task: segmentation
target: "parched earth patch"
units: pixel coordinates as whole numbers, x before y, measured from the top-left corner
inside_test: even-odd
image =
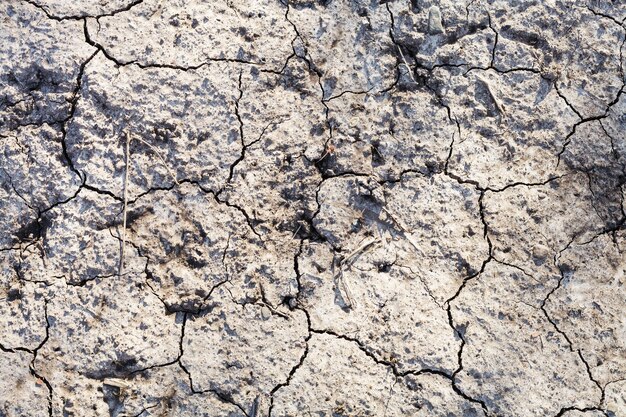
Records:
[[[626,92],[626,3],[618,1],[452,0],[437,1],[235,0],[222,2],[189,0],[0,0],[0,417],[106,416],[317,417],[619,417],[626,416]]]

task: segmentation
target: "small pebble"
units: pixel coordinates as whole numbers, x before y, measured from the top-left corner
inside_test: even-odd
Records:
[[[261,310],[262,319],[267,320],[271,317],[271,311],[267,306],[263,306]]]
[[[439,7],[433,6],[429,9],[428,26],[428,32],[431,34],[435,34],[444,33],[444,28],[442,22],[442,18],[441,13]]]

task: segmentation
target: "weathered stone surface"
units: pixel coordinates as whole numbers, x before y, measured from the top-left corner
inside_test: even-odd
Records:
[[[43,381],[39,379],[30,372],[29,367],[33,357],[29,353],[20,351],[16,352],[5,352],[4,350],[0,352],[0,411],[3,415],[10,416],[17,416],[32,417],[46,415],[48,406],[48,391]]]
[[[112,277],[91,281],[80,287],[61,286],[47,304],[47,340],[39,351],[35,361],[36,368],[52,386],[54,415],[92,413],[105,416],[108,405],[103,400],[102,384],[105,378],[127,378],[136,371],[176,361],[180,354],[179,345],[182,332],[182,318],[175,315],[166,315],[163,304],[148,288],[139,275],[129,275],[122,277]]]
[[[347,94],[328,102],[330,123],[333,129],[333,135],[322,158],[316,163],[324,175],[331,176],[349,172],[374,175],[383,180],[398,180],[404,171],[416,171],[426,174],[443,171],[450,149],[450,145],[458,132],[454,121],[449,119],[446,109],[438,103],[435,95],[426,91],[403,91],[397,87],[388,92],[377,94]]]
[[[151,0],[0,0],[0,416],[93,416],[320,417],[391,416],[492,417],[626,417],[625,191],[626,179],[626,7],[622,1],[450,0],[389,1],[289,0],[169,1]]]
[[[0,346],[6,349],[24,348],[31,350],[35,349],[46,340],[46,329],[45,308],[47,291],[45,286],[38,282],[31,282],[22,275],[22,254],[19,250],[2,252],[0,256],[2,268],[0,272],[0,298],[4,301],[0,306]]]
[[[69,117],[71,110],[70,100],[76,87],[82,62],[96,51],[83,40],[81,21],[58,21],[47,19],[45,13],[24,1],[1,1],[0,12],[2,16],[2,30],[0,30],[0,54],[2,58],[0,65],[0,134],[5,134],[9,131],[23,125],[61,122]]]
[[[190,318],[187,323],[183,345],[185,356],[181,359],[181,363],[189,373],[195,389],[199,391],[211,390],[241,406],[245,410],[255,409],[260,415],[265,415],[275,386],[285,383],[306,352],[308,335],[307,322],[304,312],[298,310],[286,313],[282,311],[270,311],[270,317],[262,313],[267,306],[252,303],[240,305],[232,299],[228,291],[220,288],[212,299],[211,305],[207,306],[206,313],[201,313],[198,317]],[[259,356],[258,352],[263,352],[263,356]]]
[[[128,379],[111,378],[106,380],[102,387],[104,400],[108,405],[107,414],[117,416],[143,416],[167,414],[186,417],[204,416],[245,417],[244,412],[235,405],[225,401],[212,391],[204,393],[190,390],[188,376],[177,364],[163,367],[158,367],[134,374]]]
[[[145,0],[125,13],[89,20],[89,31],[94,41],[101,45],[120,63],[136,62],[142,65],[168,65],[186,67],[198,66],[213,60],[220,61],[226,60],[251,62],[270,69],[279,70],[292,52],[290,41],[295,35],[293,28],[285,19],[286,7],[277,1],[247,1],[233,3],[195,2],[188,0],[180,0],[164,3],[154,0]]]
[[[183,179],[197,181],[207,188],[218,190],[228,178],[228,168],[239,156],[241,147],[235,111],[235,103],[239,94],[235,75],[229,83],[217,82],[224,73],[238,74],[237,70],[217,62],[197,70],[183,71],[168,69],[142,69],[135,65],[119,68],[100,53],[86,65],[83,83],[74,118],[68,128],[67,151],[77,170],[83,173],[87,183],[122,197],[126,171],[126,141],[130,140],[128,160],[129,178],[127,192],[131,200],[150,189],[167,187]]]
[[[69,2],[61,0],[31,0],[30,3],[45,11],[52,17],[62,19],[71,19],[90,16],[95,17],[112,15],[126,11],[138,4],[142,3],[144,0],[100,0],[96,1],[80,0]]]
[[[463,399],[454,393],[448,380],[438,375],[427,374],[402,378],[396,377],[388,367],[377,363],[360,350],[355,343],[325,334],[314,334],[309,342],[309,352],[307,357],[286,386],[279,389],[276,394],[271,415],[278,416],[302,415],[308,411],[322,416],[345,415],[380,416],[411,416],[484,415],[479,406]]]
[[[614,381],[626,378],[626,321],[619,303],[626,298],[625,258],[621,251],[624,241],[624,236],[621,232],[613,241],[609,235],[599,236],[589,243],[571,245],[560,257],[559,262],[563,275],[563,279],[546,303],[546,310],[560,328],[570,339],[574,348],[579,351],[589,363],[591,375],[602,386]]]
[[[320,75],[320,82],[325,99],[338,96],[348,91],[380,91],[393,84],[395,77],[395,47],[390,36],[391,17],[385,4],[377,2],[358,1],[350,3],[333,1],[327,2],[296,2],[291,2],[287,16],[297,32],[303,47],[295,50],[299,56],[303,56],[310,60],[315,69]],[[336,16],[346,16],[337,20]]]
[[[582,408],[593,406],[600,398],[600,390],[586,375],[585,364],[568,344],[568,340],[552,325],[541,309],[541,303],[528,298],[524,274],[517,269],[492,262],[486,268],[483,274],[469,283],[452,304],[452,314],[465,342],[461,357],[463,368],[457,375],[460,387],[472,397],[482,399],[490,411],[498,415],[504,414],[514,416],[537,415],[555,415],[563,408],[570,406]]]
[[[549,81],[532,72],[520,71],[501,74],[493,70],[483,71],[476,70],[463,75],[439,69],[434,72],[436,87],[444,102],[450,109],[452,117],[459,122],[460,138],[456,139],[449,161],[449,172],[466,180],[477,181],[481,187],[500,189],[517,182],[530,183],[542,182],[559,174],[557,163],[557,157],[572,126],[577,120],[577,116],[560,97]]]

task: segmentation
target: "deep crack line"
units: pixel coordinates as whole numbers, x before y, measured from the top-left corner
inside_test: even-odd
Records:
[[[454,376],[440,370],[427,368],[416,370],[399,371],[393,362],[386,361],[381,359],[368,350],[366,346],[358,339],[329,330],[323,330],[311,328],[310,331],[317,334],[325,334],[354,343],[362,353],[363,353],[377,364],[385,367],[391,371],[396,378],[402,378],[411,375],[416,376],[428,374],[441,376],[450,381],[451,386],[455,394],[472,403],[479,405],[484,411],[486,416],[492,416],[487,407],[484,401],[470,397],[459,388],[455,380]]]
[[[566,278],[564,269],[558,264],[556,265],[560,272],[560,277],[555,286],[551,289],[542,302],[540,308],[545,317],[555,330],[558,333],[566,340],[570,352],[576,353],[584,365],[588,378],[596,385],[600,392],[600,399],[599,404],[601,405],[604,401],[605,393],[604,389],[598,381],[593,376],[589,364],[583,355],[581,349],[575,350],[573,342],[563,330],[562,331],[555,321],[549,314],[546,308],[546,306],[550,298],[558,289],[562,287],[563,282]],[[561,252],[567,249],[566,246]]]
[[[64,157],[66,160],[71,171],[76,174],[83,184],[86,182],[86,175],[82,175],[76,168],[69,154],[67,146],[67,124],[72,121],[76,111],[80,92],[81,92],[85,70],[88,64],[92,61],[99,51],[97,49],[89,58],[80,65],[75,88],[72,92],[70,100],[70,111],[68,116],[61,123],[61,130],[62,136],[61,143]]]
[[[289,385],[293,377],[298,370],[303,364],[308,355],[309,351],[309,341],[312,337],[312,333],[310,330],[309,333],[305,339],[305,348],[303,353],[300,358],[298,363],[293,366],[286,378],[285,382],[280,383],[273,388],[270,392],[270,404],[268,412],[268,417],[271,417],[274,406],[274,396],[277,391],[284,387]]]
[[[612,107],[618,103],[623,93],[626,86],[626,79],[624,83],[618,92],[616,96],[607,106],[603,114],[595,116],[588,117],[580,120],[572,126],[571,130],[565,138],[561,149],[557,155],[557,161],[556,168],[558,168],[560,164],[562,155],[566,150],[572,139],[572,137],[576,132],[577,127],[590,122],[597,121],[601,121],[609,117],[609,113]]]
[[[90,35],[87,21],[88,17],[78,19],[84,21],[83,30],[85,42],[101,51],[105,57],[105,58],[121,67],[132,65],[134,65],[141,69],[149,69],[153,68],[162,69],[168,69],[186,72],[198,70],[205,66],[209,65],[213,62],[225,62],[262,67],[266,64],[262,62],[256,62],[234,58],[230,58],[204,57],[204,61],[198,64],[185,66],[165,63],[143,63],[138,60],[133,60],[124,62],[119,59],[114,57],[104,46],[94,40]]]
[[[237,165],[245,158],[245,154],[247,147],[245,142],[244,131],[244,124],[240,112],[240,102],[242,98],[244,93],[242,87],[242,81],[243,71],[240,71],[238,78],[238,90],[239,94],[234,103],[235,109],[235,114],[238,121],[239,127],[239,132],[241,144],[242,147],[240,156],[230,165],[229,170],[229,175],[226,183],[230,183],[233,177],[234,170]]]
[[[117,14],[129,11],[136,6],[144,2],[144,0],[134,0],[127,5],[111,11],[97,15],[93,15],[85,14],[78,15],[60,16],[52,14],[46,7],[38,3],[34,0],[21,0],[21,1],[29,4],[42,11],[46,16],[49,19],[61,22],[67,20],[81,20],[85,18],[93,18],[98,19],[104,17],[109,17],[117,15]]]
[[[45,337],[37,347],[32,351],[33,357],[29,367],[31,374],[36,378],[41,381],[46,385],[48,392],[48,413],[49,417],[53,417],[53,398],[54,392],[51,384],[46,377],[38,372],[36,368],[35,363],[39,351],[47,342],[49,338],[50,325],[50,321],[48,315],[48,305],[49,301],[46,299],[44,299],[44,314],[46,325]]]

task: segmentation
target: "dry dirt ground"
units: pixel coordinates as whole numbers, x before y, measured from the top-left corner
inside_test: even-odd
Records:
[[[397,417],[626,417],[626,240],[624,190],[626,179],[626,2],[619,0],[324,1],[234,0],[0,0],[0,416]]]

